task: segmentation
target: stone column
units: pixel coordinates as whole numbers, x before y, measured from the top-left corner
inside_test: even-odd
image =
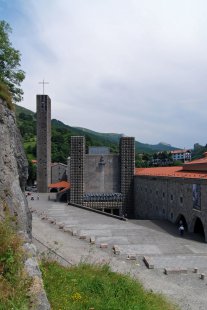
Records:
[[[122,211],[121,209],[120,215],[125,215],[127,212],[127,217],[133,217],[134,213],[133,196],[133,181],[134,177],[135,159],[135,139],[132,137],[122,137],[120,140],[120,151],[121,173],[121,192],[123,196],[124,201]]]
[[[71,203],[75,203],[78,204],[83,205],[84,183],[84,173],[85,151],[85,137],[81,136],[75,136],[71,137],[71,148],[70,169],[70,181],[71,185],[70,198]]]
[[[48,186],[51,182],[51,98],[47,95],[37,95],[36,101],[37,105],[37,188],[38,192],[44,193],[48,192]]]

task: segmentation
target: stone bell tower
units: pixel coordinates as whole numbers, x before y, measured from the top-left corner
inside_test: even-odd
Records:
[[[48,95],[42,94],[44,95],[37,95],[36,99],[37,113],[37,191],[43,193],[48,192],[48,186],[51,182],[51,100]]]

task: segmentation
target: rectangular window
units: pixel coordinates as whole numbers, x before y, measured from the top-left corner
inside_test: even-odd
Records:
[[[173,200],[173,195],[171,193],[170,199]]]
[[[180,197],[180,202],[182,205],[183,201],[183,197]]]
[[[192,191],[193,191],[192,195],[193,193],[193,208],[199,210],[201,210],[201,185],[199,184],[193,184]]]

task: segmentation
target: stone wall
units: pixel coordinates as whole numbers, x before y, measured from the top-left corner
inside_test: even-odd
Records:
[[[170,221],[173,223],[177,223],[180,217],[184,216],[189,231],[193,233],[196,219],[199,218],[203,224],[205,235],[207,241],[207,203],[206,205],[207,197],[207,180],[195,179],[162,177],[142,176],[134,176],[134,203],[135,217],[145,219],[165,219]],[[198,186],[199,188],[201,200],[200,201],[200,208],[195,209],[195,203],[193,199],[193,188]]]
[[[43,285],[41,272],[40,272],[36,258],[37,254],[35,247],[31,242],[32,232],[32,218],[24,192],[27,178],[28,164],[21,140],[21,136],[16,123],[15,113],[7,108],[7,104],[0,97],[0,215],[4,218],[7,214],[11,216],[12,222],[16,225],[16,229],[24,240],[24,248],[26,252],[25,257],[25,268],[29,275],[33,280],[31,287],[33,308],[39,310],[49,310],[50,308],[44,289]]]
[[[67,181],[67,165],[60,163],[56,163],[51,166],[51,183],[56,183],[62,181]]]
[[[120,192],[120,162],[119,155],[93,155],[87,154],[85,157],[85,180],[84,178],[85,186],[85,193],[89,192],[100,193],[109,193]]]
[[[16,123],[15,113],[8,108],[6,103],[0,98],[0,214],[4,217],[7,209],[13,217],[14,221],[18,227],[18,229],[23,231],[31,237],[31,216],[25,196],[24,191],[27,178],[28,164],[24,150],[22,145],[21,136]]]

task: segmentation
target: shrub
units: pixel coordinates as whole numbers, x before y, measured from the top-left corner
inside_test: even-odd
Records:
[[[12,102],[12,97],[7,86],[1,82],[0,83],[0,98],[5,101],[6,101],[7,105],[10,110],[14,110],[14,106]]]
[[[19,236],[15,232],[11,226],[9,220],[0,221],[0,279],[0,310],[15,309],[29,309],[29,298],[28,293],[31,282],[24,270],[24,252],[22,248],[22,244],[23,242]]]

